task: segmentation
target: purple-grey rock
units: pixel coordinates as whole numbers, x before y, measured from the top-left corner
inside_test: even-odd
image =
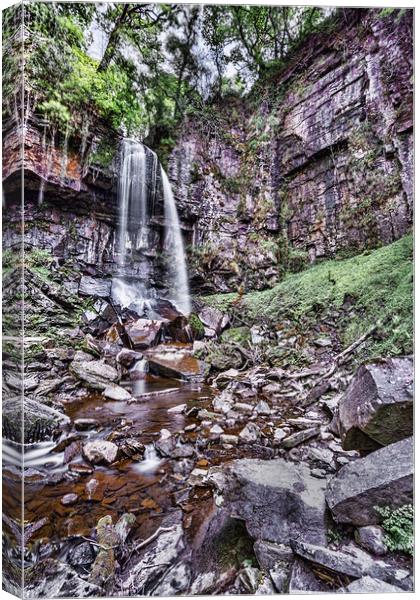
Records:
[[[268,461],[257,459],[244,459],[235,461],[223,467],[214,467],[209,470],[208,480],[222,498],[231,515],[244,520],[251,536],[256,540],[262,539],[288,545],[291,539],[303,539],[315,543],[326,544],[326,524],[325,481],[312,477],[309,468],[304,464],[293,464],[283,459],[276,459]]]
[[[380,449],[363,458],[354,461],[342,467],[340,471],[329,480],[326,495],[326,500],[335,520],[340,523],[350,523],[357,526],[362,526],[376,524],[381,520],[375,508],[377,506],[390,506],[396,508],[412,502],[413,498],[413,438],[411,437]]]
[[[344,450],[349,450],[353,449],[370,450],[396,442],[413,434],[413,361],[410,356],[405,358],[390,358],[381,361],[363,365],[358,369],[339,404],[339,428]]]

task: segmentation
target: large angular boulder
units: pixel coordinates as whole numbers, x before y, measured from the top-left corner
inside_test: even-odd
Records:
[[[22,398],[18,397],[5,398],[3,402],[3,438],[17,442],[22,442],[22,436],[24,444],[33,443],[42,441],[52,437],[56,431],[61,430],[70,423],[70,419],[59,411],[35,400],[25,398],[22,403]],[[22,408],[24,417],[24,426],[22,432]]]
[[[70,365],[69,369],[76,377],[82,381],[89,387],[93,389],[104,390],[112,383],[117,381],[119,377],[118,371],[113,367],[101,361],[73,361]]]
[[[294,539],[302,539],[313,543],[326,544],[326,522],[325,481],[311,476],[310,469],[304,464],[293,464],[282,459],[266,461],[258,459],[244,459],[235,461],[223,468],[217,467],[210,469],[208,479],[222,497],[224,503],[232,516],[244,520],[249,534],[256,540],[264,539],[274,543],[287,544]]]
[[[162,330],[163,322],[158,320],[143,319],[139,319],[126,325],[126,331],[132,343],[134,349],[139,350],[147,349],[151,346],[155,346],[160,340]]]
[[[363,458],[352,462],[346,465],[334,476],[329,480],[326,495],[326,499],[335,520],[340,523],[350,523],[357,526],[362,526],[376,524],[381,520],[375,506],[390,506],[396,508],[412,502],[413,498],[413,474],[414,470],[413,451],[413,436],[378,450]]]
[[[413,361],[411,357],[404,358],[391,358],[377,362],[362,365],[357,371],[339,405],[339,429],[344,449],[370,450],[396,442],[413,434]]]

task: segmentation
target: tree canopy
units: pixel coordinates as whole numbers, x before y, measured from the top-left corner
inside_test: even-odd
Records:
[[[177,127],[187,111],[201,110],[204,103],[233,90],[246,92],[273,64],[280,64],[303,38],[318,27],[326,17],[322,9],[309,7],[242,6],[154,4],[104,4],[61,2],[47,3],[37,2],[24,5],[25,41],[25,81],[35,112],[62,130],[79,131],[82,119],[94,115],[128,135],[152,140],[154,145],[170,149]],[[99,58],[92,55],[90,42],[101,32],[107,41]],[[5,35],[13,36],[13,18],[9,18]],[[10,92],[6,101],[6,113],[13,103]]]

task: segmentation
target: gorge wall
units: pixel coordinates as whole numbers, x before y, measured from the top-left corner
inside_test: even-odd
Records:
[[[326,32],[309,37],[290,62],[244,98],[230,96],[208,108],[202,115],[188,118],[169,160],[169,175],[173,185],[184,236],[193,291],[201,293],[265,288],[275,283],[286,269],[297,270],[308,262],[386,244],[402,236],[411,227],[413,186],[412,163],[412,11],[407,11],[401,16],[381,16],[381,10],[354,10],[330,33]],[[72,261],[81,275],[108,282],[118,267],[114,261],[118,215],[117,206],[118,132],[107,132],[94,120],[75,140],[66,140],[30,113],[30,101],[24,103],[29,107],[21,123],[19,116],[5,124],[3,173],[7,214],[3,245],[10,246],[19,239],[21,142],[23,132],[25,161],[25,240],[27,248],[50,249],[59,261]],[[126,276],[150,278],[159,287],[159,259],[163,225],[160,201],[152,225],[156,237],[151,249],[126,268]],[[105,139],[107,159],[102,158]]]
[[[299,268],[300,263],[386,244],[402,236],[410,227],[412,220],[412,77],[411,16],[407,14],[401,19],[380,16],[380,10],[354,12],[337,32],[315,36],[307,41],[283,72],[273,75],[268,84],[247,100],[225,99],[205,118],[189,122],[172,156],[171,171],[181,211],[193,225],[192,265],[198,264],[194,276],[198,286],[228,291],[241,284],[248,288],[261,288],[270,285],[284,268]]]

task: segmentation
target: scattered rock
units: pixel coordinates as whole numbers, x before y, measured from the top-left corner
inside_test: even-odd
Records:
[[[239,434],[239,438],[243,441],[247,443],[253,443],[257,442],[260,438],[261,434],[260,430],[256,424],[249,422]]]
[[[208,474],[208,470],[197,468],[195,468],[190,474],[188,481],[189,484],[193,486],[199,486],[204,484]]]
[[[98,421],[94,419],[90,418],[79,418],[74,421],[74,426],[77,431],[86,431],[95,429],[98,425]]]
[[[378,362],[362,365],[356,372],[339,405],[339,427],[344,449],[359,449],[370,450],[399,441],[413,435],[413,362],[411,357],[407,358],[391,358]]]
[[[76,571],[69,566],[55,559],[49,558],[42,561],[38,561],[32,568],[31,576],[25,583],[25,596],[28,598],[58,598],[62,597],[67,598],[72,598],[97,597],[102,595],[101,588],[81,578]]]
[[[83,542],[72,548],[69,553],[68,561],[71,566],[78,567],[89,566],[94,561],[95,557],[91,544],[88,542]]]
[[[266,416],[271,414],[271,409],[267,402],[263,401],[265,400],[260,400],[256,406],[255,407],[255,412],[259,415],[266,415]]]
[[[297,594],[315,592],[325,592],[330,591],[327,585],[317,578],[308,564],[299,558],[295,558],[291,569],[288,587],[288,594]]]
[[[78,495],[74,493],[70,493],[63,496],[60,501],[63,506],[71,506],[75,504],[78,500]]]
[[[227,325],[225,317],[220,311],[214,308],[206,306],[199,311],[198,316],[202,323],[208,328],[212,329],[218,335],[222,330],[223,326],[226,327]]]
[[[150,590],[155,586],[164,573],[168,573],[168,566],[174,562],[184,547],[183,538],[183,530],[181,525],[176,525],[170,528],[165,528],[155,541],[148,545],[145,552],[129,571],[122,581],[122,589],[125,595],[147,595]]]
[[[356,530],[355,535],[355,539],[358,544],[369,552],[375,555],[382,556],[388,552],[385,540],[384,530],[378,526],[365,526]]]
[[[210,434],[214,435],[218,437],[222,434],[224,433],[224,432],[223,428],[216,424],[209,429]]]
[[[118,447],[114,443],[103,440],[96,440],[91,442],[87,442],[83,447],[83,453],[86,459],[93,464],[99,464],[103,463],[110,464],[116,460],[117,455],[118,451]]]
[[[237,445],[239,440],[238,436],[234,435],[226,434],[222,434],[220,437],[220,442],[223,444]]]
[[[111,400],[118,401],[126,401],[130,400],[132,396],[127,390],[122,387],[115,384],[110,384],[112,385],[107,385],[103,392],[103,396]]]
[[[134,363],[142,359],[143,355],[139,352],[134,351],[127,348],[123,348],[117,355],[116,358],[117,362],[123,366],[128,369],[134,365]]]
[[[395,508],[413,502],[413,438],[409,438],[385,447],[370,454],[364,458],[354,461],[342,467],[338,473],[330,479],[326,495],[326,499],[335,520],[340,523],[351,523],[357,526],[377,524],[380,520],[374,506],[390,506]]]
[[[282,447],[290,449],[295,447],[317,435],[318,435],[319,431],[319,427],[315,427],[300,431],[286,438],[282,442]]]
[[[273,437],[275,442],[278,443],[282,442],[287,436],[288,434],[284,429],[280,428],[276,428],[274,431],[274,435]]]
[[[293,559],[293,551],[289,545],[281,544],[277,544],[264,540],[257,540],[254,544],[254,551],[260,566],[265,570],[270,570],[280,561],[285,561],[290,563]]]

